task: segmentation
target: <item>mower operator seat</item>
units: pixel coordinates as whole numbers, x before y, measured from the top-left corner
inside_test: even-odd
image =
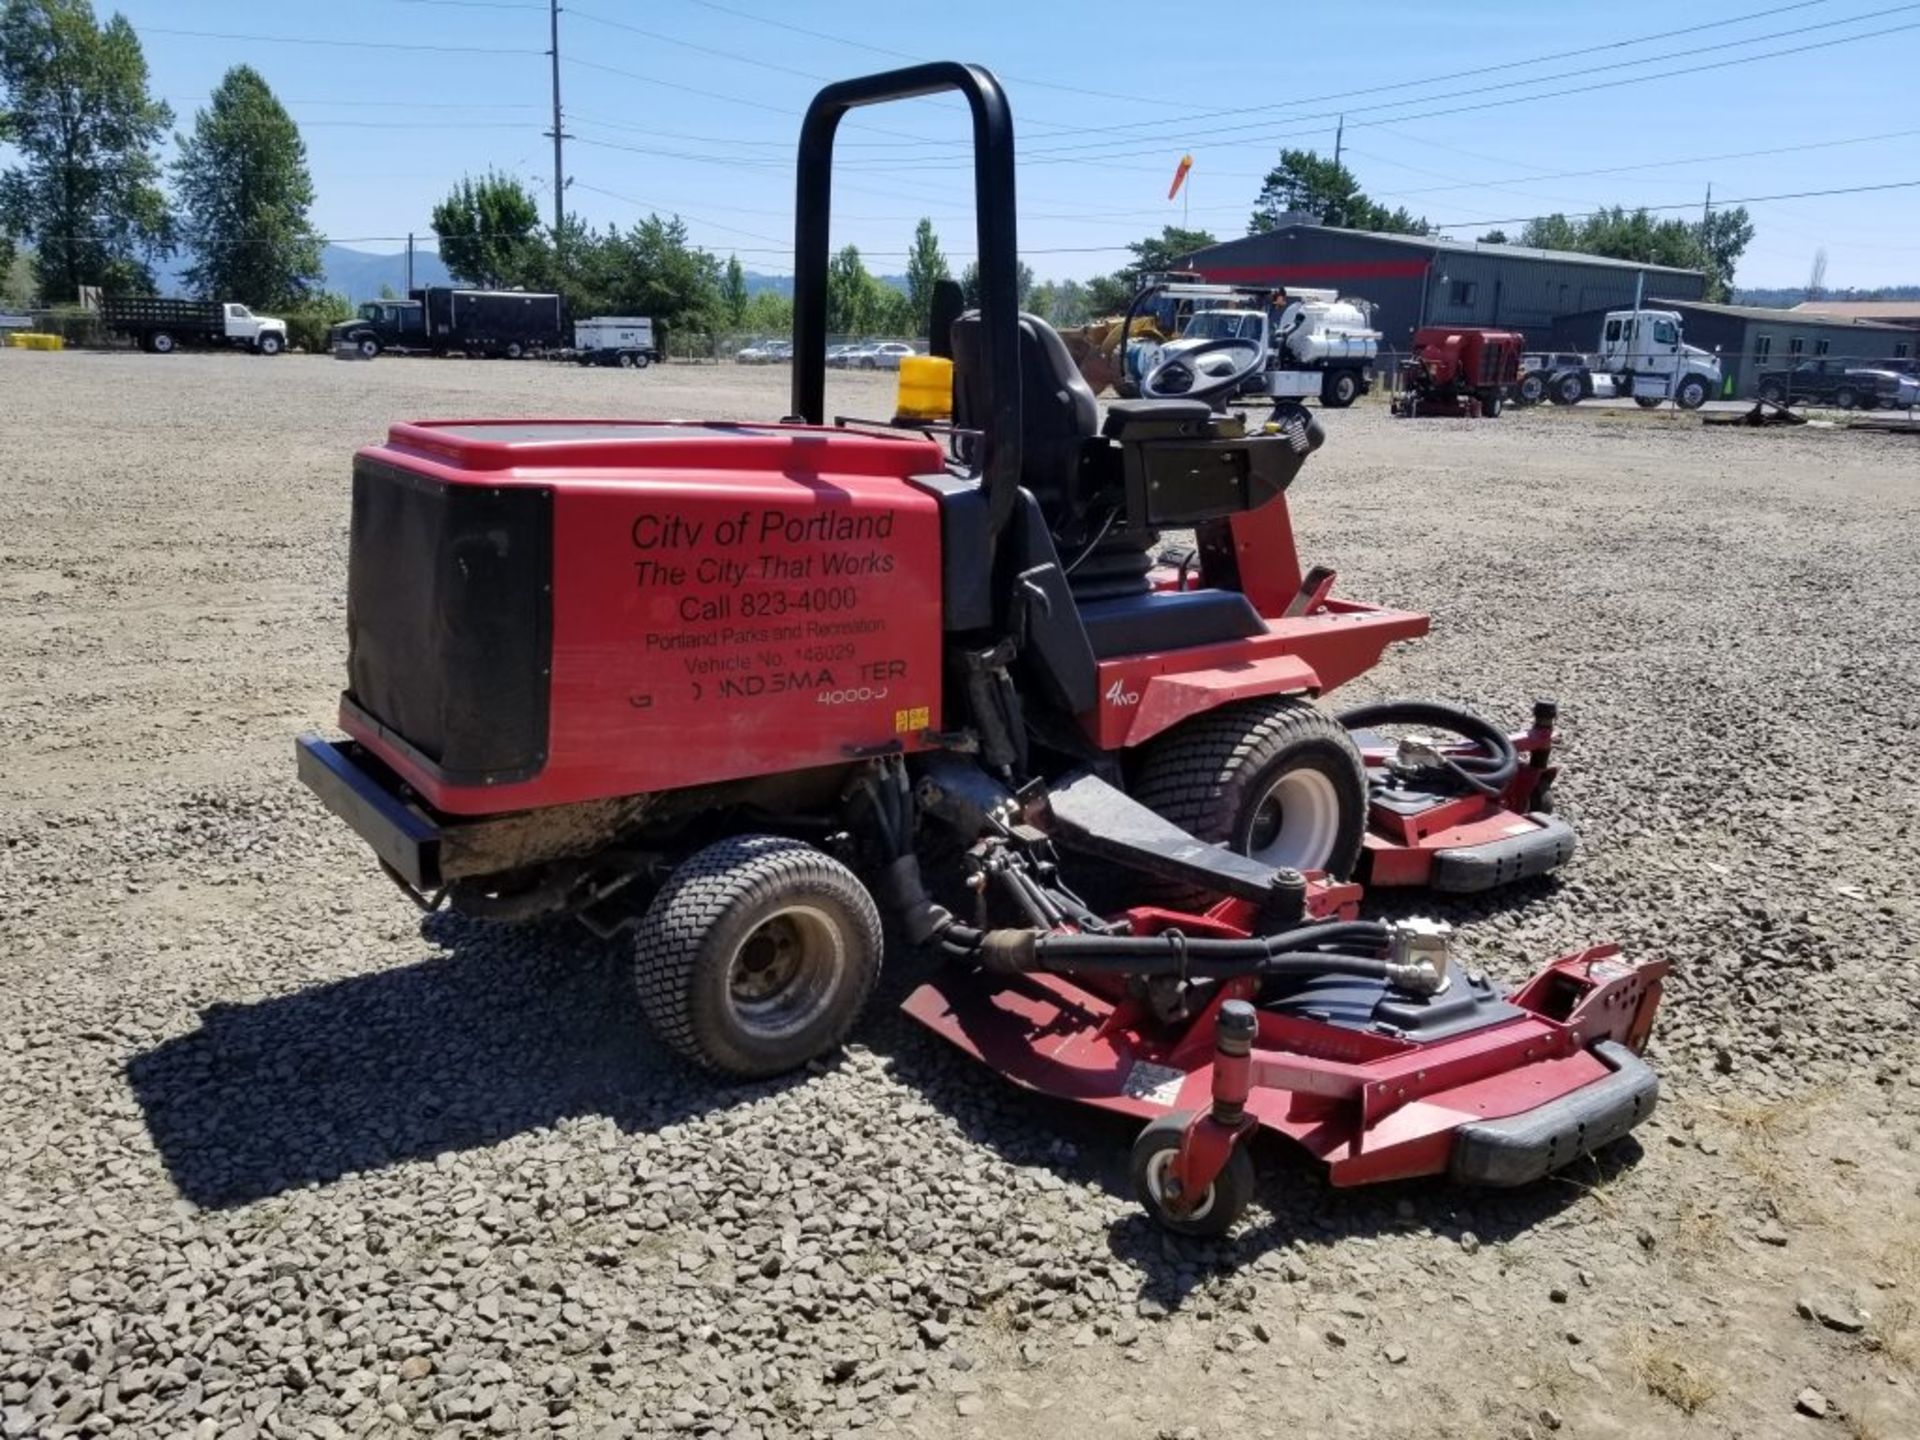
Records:
[[[1042,536],[1063,567],[1062,578],[1078,612],[1086,643],[1096,659],[1218,643],[1260,633],[1266,626],[1242,593],[1224,590],[1155,591],[1148,576],[1159,534],[1143,516],[1128,515],[1119,453],[1144,434],[1211,424],[1216,417],[1207,402],[1189,399],[1141,400],[1112,404],[1102,431],[1098,403],[1056,330],[1039,317],[1022,313],[1019,324],[1022,418],[1021,486],[1032,498],[1036,533],[1016,543],[1025,564],[1037,563]],[[955,425],[979,425],[989,412],[979,311],[969,310],[952,325]],[[1080,671],[1079,661],[1048,667]],[[1065,650],[1079,651],[1079,643],[1062,643]],[[1114,525],[1116,502],[1122,511]]]

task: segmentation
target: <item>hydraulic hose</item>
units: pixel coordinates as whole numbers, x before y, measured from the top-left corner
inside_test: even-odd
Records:
[[[1437,764],[1475,792],[1491,797],[1501,795],[1519,769],[1519,756],[1506,733],[1471,711],[1433,701],[1389,701],[1355,707],[1337,714],[1336,719],[1350,730],[1382,724],[1410,724],[1442,729],[1479,745],[1486,753],[1481,755],[1452,755],[1437,751]]]

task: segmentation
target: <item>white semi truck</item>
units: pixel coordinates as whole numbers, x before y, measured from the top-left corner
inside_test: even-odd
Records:
[[[1588,356],[1526,356],[1516,398],[1527,404],[1543,398],[1565,405],[1589,398],[1633,398],[1642,408],[1654,408],[1670,399],[1682,409],[1694,410],[1721,392],[1724,375],[1718,355],[1684,343],[1682,316],[1674,310],[1629,309],[1608,311],[1603,318],[1597,349]]]
[[[1136,312],[1148,303],[1184,316],[1175,339],[1159,342],[1136,338],[1128,347],[1128,371],[1137,388],[1149,394],[1177,389],[1183,368],[1207,377],[1224,376],[1245,367],[1256,350],[1265,357],[1265,364],[1241,383],[1238,394],[1297,399],[1317,397],[1324,406],[1343,409],[1372,387],[1380,337],[1365,301],[1342,298],[1336,290],[1237,286],[1171,278],[1148,286],[1135,301]]]

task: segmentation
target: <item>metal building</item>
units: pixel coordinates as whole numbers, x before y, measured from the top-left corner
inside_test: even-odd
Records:
[[[1405,349],[1413,332],[1422,325],[1466,324],[1517,329],[1527,334],[1529,346],[1542,346],[1547,330],[1559,316],[1632,305],[1642,275],[1645,293],[1700,298],[1706,291],[1702,272],[1648,265],[1585,254],[1294,223],[1196,251],[1186,262],[1212,281],[1334,288],[1374,304],[1374,322],[1388,348]],[[1591,335],[1577,349],[1592,348]]]
[[[1804,361],[1838,369],[1914,360],[1920,341],[1912,328],[1820,314],[1804,310],[1720,304],[1661,296],[1649,280],[1647,306],[1676,310],[1682,317],[1684,343],[1719,352],[1724,379],[1722,396],[1745,399],[1757,393],[1759,373],[1787,369]],[[1542,337],[1541,349],[1593,350],[1603,318],[1603,307],[1562,317]]]

